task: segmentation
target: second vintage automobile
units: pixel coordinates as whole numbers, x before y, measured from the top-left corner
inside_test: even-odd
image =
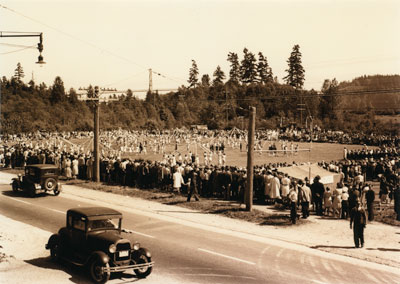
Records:
[[[25,168],[24,175],[19,174],[17,178],[13,178],[11,183],[13,191],[17,192],[20,190],[27,192],[29,196],[34,197],[38,194],[48,192],[52,192],[57,196],[61,191],[61,185],[59,182],[59,169],[57,166],[50,164],[37,164],[33,165],[27,165]]]
[[[146,278],[152,271],[153,264],[150,251],[145,248],[140,247],[139,243],[130,241],[122,236],[122,214],[115,210],[105,207],[81,207],[67,210],[67,215],[66,226],[60,229],[57,234],[53,234],[49,239],[46,248],[50,250],[51,258],[56,261],[61,259],[79,266],[86,266],[89,270],[90,276],[95,283],[104,283],[108,281],[112,272],[122,272],[130,270],[134,272],[138,278]]]

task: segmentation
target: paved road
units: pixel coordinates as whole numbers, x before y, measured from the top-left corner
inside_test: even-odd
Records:
[[[291,245],[280,245],[266,239],[261,242],[253,239],[245,239],[232,233],[228,234],[211,231],[151,217],[147,214],[134,213],[128,208],[121,210],[124,215],[123,227],[135,231],[128,238],[139,241],[141,245],[150,249],[153,254],[156,265],[153,272],[166,277],[175,279],[182,283],[358,283],[400,283],[400,275],[389,272],[379,265],[368,264],[364,265],[359,261],[333,257],[329,254],[320,252],[316,253],[307,248],[301,249],[295,248]],[[51,232],[55,232],[65,224],[65,213],[67,209],[79,206],[93,206],[97,200],[81,199],[69,199],[67,195],[55,197],[49,195],[36,198],[30,198],[20,194],[14,194],[8,185],[0,185],[0,214]],[[71,270],[72,277],[78,277],[80,273]],[[31,244],[37,246],[44,246],[44,244]],[[122,283],[120,279],[115,283]]]

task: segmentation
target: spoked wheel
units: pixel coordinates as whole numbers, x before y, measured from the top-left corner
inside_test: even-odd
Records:
[[[46,191],[54,191],[56,189],[57,185],[57,183],[55,179],[53,178],[47,178],[44,182],[43,186]]]
[[[105,264],[101,261],[99,260],[95,260],[91,263],[90,268],[90,273],[92,280],[96,283],[105,283],[109,280],[110,276],[110,272],[104,272],[103,269],[108,269],[110,264],[106,263]]]
[[[143,267],[135,269],[134,270],[135,273],[138,278],[144,278],[148,276],[152,271],[152,266]],[[147,255],[142,254],[135,262],[135,264],[142,264],[149,263],[151,262],[151,258],[146,256]]]

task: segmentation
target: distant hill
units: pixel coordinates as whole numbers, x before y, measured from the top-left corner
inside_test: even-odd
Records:
[[[354,109],[357,111],[364,111],[370,109],[375,109],[377,113],[389,114],[400,113],[400,75],[374,75],[372,76],[362,76],[354,79],[350,82],[346,81],[339,84],[339,92],[343,93],[348,92],[359,92],[367,91],[372,93],[362,95],[346,96],[343,102],[342,109]],[[379,92],[383,90],[397,90],[397,92]]]

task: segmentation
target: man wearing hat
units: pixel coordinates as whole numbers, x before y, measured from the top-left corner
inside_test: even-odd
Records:
[[[311,186],[312,196],[316,213],[318,216],[322,216],[323,214],[322,210],[323,212],[322,205],[323,195],[325,191],[324,186],[320,181],[321,177],[318,175],[316,176],[315,176],[313,184]]]
[[[357,198],[356,202],[356,206],[351,210],[350,215],[350,229],[354,228],[353,229],[353,233],[355,246],[356,248],[363,247],[364,245],[364,229],[366,226],[366,214],[364,209],[361,205],[359,198]]]

